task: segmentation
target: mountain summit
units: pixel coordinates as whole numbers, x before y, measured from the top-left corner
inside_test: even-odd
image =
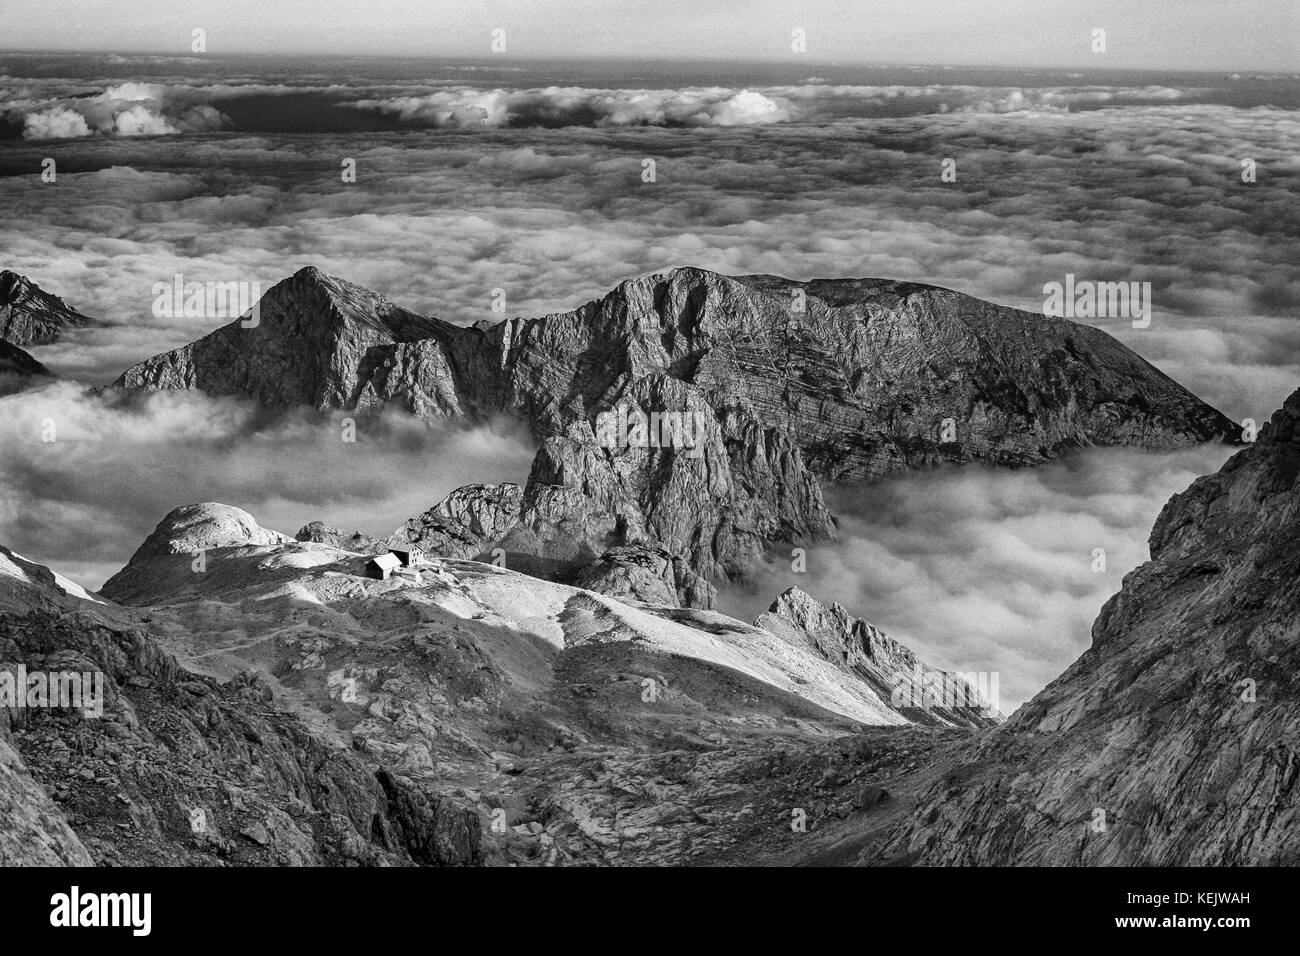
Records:
[[[238,320],[182,348],[150,359],[124,372],[117,387],[152,390],[181,388],[252,397],[265,404],[370,411],[396,406],[423,418],[481,422],[503,414],[523,419],[541,445],[524,494],[493,522],[501,535],[468,534],[475,544],[541,559],[556,576],[575,572],[614,546],[661,546],[706,580],[743,577],[775,542],[811,540],[835,534],[818,482],[866,480],[948,462],[1032,466],[1091,443],[1174,448],[1235,435],[1234,424],[1101,330],[999,306],[938,287],[873,279],[793,281],[771,276],[730,277],[689,267],[623,281],[605,297],[569,312],[464,328],[399,309],[376,293],[307,268],[275,286],[262,299],[260,325],[247,329]],[[680,576],[678,586],[688,604],[708,603],[707,588]],[[683,424],[692,426],[692,447],[679,440]]]
[[[94,320],[68,307],[60,298],[45,292],[25,277],[8,270],[0,271],[0,339],[16,346],[39,345],[56,341],[67,328],[77,328],[93,324]]]

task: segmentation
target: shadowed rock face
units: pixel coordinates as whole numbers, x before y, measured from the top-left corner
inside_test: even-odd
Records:
[[[743,578],[773,543],[833,537],[833,521],[822,500],[818,481],[862,480],[950,461],[1032,466],[1089,443],[1173,448],[1236,434],[1236,426],[1100,330],[1002,307],[936,287],[879,280],[821,280],[799,283],[770,276],[731,277],[686,267],[624,282],[602,299],[563,314],[462,328],[404,311],[373,292],[307,268],[267,292],[256,329],[233,323],[188,346],[143,362],[122,374],[118,387],[149,389],[183,388],[253,396],[263,403],[377,411],[393,404],[424,418],[484,421],[502,413],[525,419],[541,446],[518,506],[477,485],[408,524],[408,537],[439,553],[468,556],[501,546],[516,565],[544,575],[570,575],[614,546],[664,548],[707,581]],[[622,418],[666,412],[699,417],[701,436],[688,450],[670,430],[652,429],[645,442],[610,440],[601,423],[613,411]]]
[[[1230,459],[1217,474],[1200,478],[1165,506],[1150,536],[1151,560],[1131,573],[1094,624],[1092,645],[1077,662],[980,744],[962,751],[949,773],[921,800],[917,813],[882,848],[863,855],[863,862],[906,861],[929,864],[1295,865],[1300,862],[1300,759],[1296,745],[1300,708],[1295,676],[1300,663],[1300,402],[1297,391],[1262,431],[1258,442]]]
[[[90,716],[74,708],[0,708],[0,865],[38,864],[197,865],[468,865],[481,862],[479,821],[474,810],[399,778],[275,705],[268,680],[247,674],[222,682],[186,670],[161,645],[156,635],[112,606],[69,597],[51,572],[0,547],[0,660],[7,669],[102,674],[102,713]],[[167,560],[162,550],[140,561]]]
[[[68,307],[61,299],[45,292],[25,277],[4,269],[0,274],[0,339],[17,346],[48,344],[58,339],[64,330],[93,324],[93,320]]]
[[[62,813],[42,788],[32,780],[20,758],[9,743],[8,715],[6,711],[0,711],[4,718],[0,725],[0,818],[4,823],[0,828],[0,862],[7,866],[88,866],[93,864],[92,857],[68,825]]]
[[[52,377],[49,371],[46,367],[20,348],[5,341],[0,341],[0,396],[14,393],[36,385]]]
[[[115,384],[126,388],[161,389],[195,389],[218,395],[247,395],[266,405],[309,405],[320,409],[367,407],[373,402],[368,393],[371,377],[381,374],[398,344],[434,339],[452,326],[398,308],[376,293],[330,277],[313,268],[306,268],[270,289],[260,301],[256,324],[249,314],[184,347],[165,353],[127,370]]]

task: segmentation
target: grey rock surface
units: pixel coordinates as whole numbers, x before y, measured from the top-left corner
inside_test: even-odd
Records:
[[[94,320],[69,307],[59,298],[46,292],[27,278],[4,269],[0,274],[0,339],[17,346],[40,345],[56,341],[68,328],[78,328],[94,324]]]
[[[976,865],[1295,865],[1300,862],[1300,702],[1295,677],[1300,665],[1296,626],[1300,615],[1300,398],[1297,391],[1261,432],[1256,442],[1167,502],[1150,536],[1151,560],[1126,576],[1122,590],[1107,602],[1094,624],[1092,645],[1070,668],[983,740],[959,751],[946,773],[920,801],[913,817],[862,861]]]

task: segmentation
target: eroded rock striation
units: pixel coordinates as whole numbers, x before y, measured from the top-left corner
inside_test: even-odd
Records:
[[[959,675],[924,665],[912,651],[865,620],[854,617],[838,602],[827,606],[795,587],[780,594],[754,623],[793,642],[804,641],[818,654],[873,687],[906,717],[922,724],[934,722],[951,726],[986,727],[1002,720],[994,699],[998,690],[985,679],[981,689],[979,675]]]

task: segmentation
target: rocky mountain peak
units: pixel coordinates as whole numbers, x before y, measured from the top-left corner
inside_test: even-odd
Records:
[[[0,339],[0,396],[11,394],[47,380],[53,376],[46,367],[22,349]]]
[[[93,325],[93,320],[70,308],[59,298],[46,292],[26,277],[9,270],[0,271],[0,339],[16,346],[41,345],[56,341],[66,329]]]
[[[883,700],[891,700],[895,709],[913,719],[930,720],[937,716],[956,726],[983,726],[1002,720],[996,706],[996,687],[985,674],[983,688],[965,676],[924,665],[909,648],[889,637],[873,625],[852,615],[837,602],[827,606],[798,588],[791,587],[777,597],[755,625],[812,648],[819,655],[876,688]]]
[[[260,326],[245,330],[238,322],[126,371],[117,386],[147,389],[190,388],[252,396],[263,403],[377,412],[394,405],[427,420],[484,422],[505,414],[526,422],[540,448],[519,501],[465,497],[485,507],[428,515],[410,531],[463,548],[482,545],[546,560],[554,573],[569,575],[615,546],[663,548],[708,582],[745,576],[773,543],[831,537],[833,528],[818,482],[869,481],[905,470],[968,462],[1015,466],[1039,464],[1091,443],[1173,448],[1236,435],[1235,425],[1099,329],[1001,307],[937,287],[875,279],[793,281],[772,276],[726,276],[689,266],[626,280],[602,298],[565,313],[465,328],[410,313],[369,290],[308,266],[270,289],[262,299]],[[703,440],[690,450],[674,443],[674,431],[603,426],[649,416],[687,416]],[[679,589],[706,596],[710,588],[679,580]]]
[[[204,502],[178,507],[166,515],[136,553],[137,558],[179,554],[188,554],[201,550],[252,545],[272,545],[293,540],[281,533],[261,528],[249,513],[239,508],[215,502]]]
[[[0,271],[0,304],[7,305],[21,300],[31,294],[31,284],[26,277],[7,269]]]

